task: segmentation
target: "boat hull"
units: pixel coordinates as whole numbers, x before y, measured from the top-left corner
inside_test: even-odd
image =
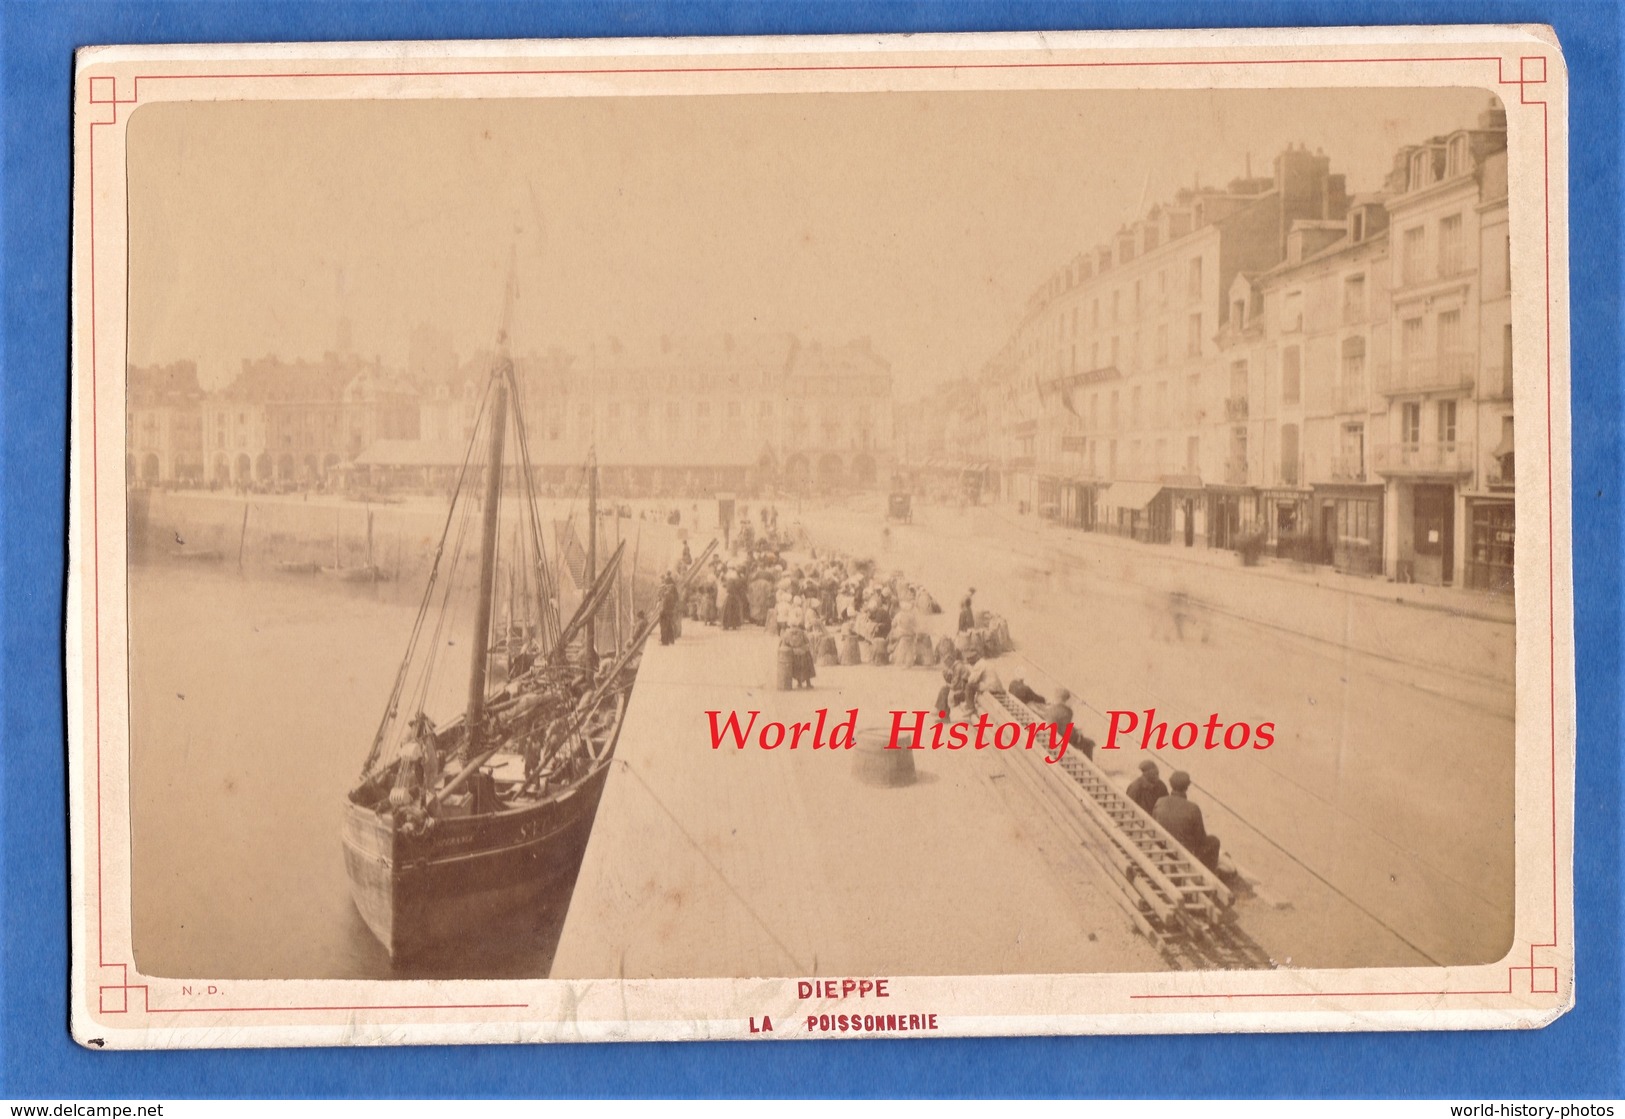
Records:
[[[580,783],[536,804],[482,815],[439,819],[427,835],[410,836],[398,831],[389,815],[348,803],[343,827],[343,848],[352,897],[362,918],[396,963],[408,960],[440,947],[478,941],[489,923],[549,900],[577,874],[609,770],[607,759]]]

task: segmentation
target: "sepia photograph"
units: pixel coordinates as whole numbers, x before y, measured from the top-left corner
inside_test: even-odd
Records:
[[[1518,230],[1542,220],[1536,187],[1520,189],[1508,117],[1532,86],[1495,81],[1481,81],[1250,83],[935,85],[525,94],[307,95],[149,96],[163,80],[116,81],[118,210],[123,250],[86,258],[122,285],[96,373],[95,554],[123,622],[96,674],[117,732],[122,979],[91,981],[91,1002],[145,1011],[262,981],[369,981],[372,994],[443,981],[598,992],[602,981],[776,980],[719,1035],[855,1036],[1053,1029],[970,1025],[965,979],[1223,974],[1356,991],[1386,992],[1407,969],[1495,971],[1513,996],[1573,999],[1520,921],[1559,922],[1557,666],[1530,657],[1548,642],[1552,511],[1551,340],[1522,333],[1548,295]],[[1066,1015],[1065,994],[1024,1011],[1015,993],[982,1013]],[[1551,831],[1550,850],[1525,854],[1519,823]],[[1517,473],[1518,449],[1538,455],[1538,489]],[[1519,807],[1551,788],[1548,824]],[[90,908],[110,904],[98,869]]]

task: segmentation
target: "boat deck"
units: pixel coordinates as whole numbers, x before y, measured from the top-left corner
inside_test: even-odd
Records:
[[[859,666],[819,668],[813,690],[772,691],[777,642],[756,627],[728,633],[686,620],[684,636],[671,648],[650,642],[552,967],[552,978],[635,978],[922,974],[1048,973],[1161,970],[1166,966],[1149,944],[1131,932],[1094,863],[1053,830],[1010,765],[1042,765],[1036,756],[992,751],[914,751],[920,780],[901,789],[866,785],[854,778],[854,751],[725,748],[713,751],[703,700],[719,710],[762,711],[760,721],[810,721],[826,706],[832,726],[857,706],[860,727],[890,728],[890,710],[929,707],[942,680],[936,669]]]

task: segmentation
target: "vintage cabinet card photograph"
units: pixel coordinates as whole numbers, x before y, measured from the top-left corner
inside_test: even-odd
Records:
[[[74,1037],[99,1048],[1541,1027],[1573,1005],[1574,686],[1570,537],[1566,73],[1549,29],[1508,27],[87,48],[78,57],[74,108],[72,450],[68,647]]]

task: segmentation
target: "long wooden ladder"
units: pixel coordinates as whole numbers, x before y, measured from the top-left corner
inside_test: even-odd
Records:
[[[1029,784],[1064,801],[1063,814],[1082,826],[1078,838],[1107,872],[1120,880],[1113,883],[1115,899],[1127,909],[1137,928],[1170,949],[1187,940],[1208,941],[1210,933],[1227,922],[1234,899],[1231,890],[1109,779],[1103,770],[1079,749],[1071,748],[1058,764],[1047,763],[1044,755],[1032,754],[1030,764],[1013,758],[1017,772],[1035,767],[1050,774],[1022,774]],[[987,693],[990,699],[1017,723],[1045,722],[1037,711],[1004,691]]]

